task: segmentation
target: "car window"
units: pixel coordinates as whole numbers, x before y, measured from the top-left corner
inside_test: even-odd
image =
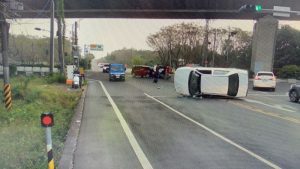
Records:
[[[258,73],[257,77],[258,76],[273,76],[273,74],[271,73]]]
[[[212,74],[212,71],[210,70],[198,70],[197,68],[197,72],[200,72],[202,74]]]
[[[111,66],[111,71],[124,71],[124,70],[123,66]]]

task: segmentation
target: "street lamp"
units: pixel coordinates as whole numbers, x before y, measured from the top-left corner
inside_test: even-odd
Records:
[[[48,30],[37,27],[33,28],[38,31],[40,31],[49,32],[50,34],[50,62],[49,66],[50,74],[54,73],[53,72],[54,66],[54,43],[53,32]]]

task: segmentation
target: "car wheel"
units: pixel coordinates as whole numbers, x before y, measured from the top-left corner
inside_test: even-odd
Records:
[[[271,88],[271,91],[275,92],[275,88]]]
[[[253,90],[256,90],[258,88],[254,87],[253,86]]]
[[[299,97],[297,92],[295,90],[291,90],[293,91],[289,92],[289,97],[291,102],[298,102],[299,101]]]

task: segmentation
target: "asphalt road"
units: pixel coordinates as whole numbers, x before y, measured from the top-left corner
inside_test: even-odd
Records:
[[[278,83],[276,92],[264,91],[253,91],[250,84],[248,97],[244,99],[226,99],[222,98],[194,99],[177,95],[172,82],[161,80],[156,84],[152,83],[151,79],[132,78],[128,75],[125,82],[109,82],[107,74],[96,72],[89,72],[87,76],[89,80],[82,123],[75,155],[74,168],[79,169],[92,168],[111,169],[137,169],[141,168],[166,169],[190,169],[215,168],[229,169],[240,168],[244,169],[277,168],[299,168],[300,164],[300,104],[289,102],[287,94],[290,85],[286,83]]]

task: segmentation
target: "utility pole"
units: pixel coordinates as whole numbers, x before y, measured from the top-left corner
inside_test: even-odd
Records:
[[[63,46],[62,40],[63,42],[62,37],[62,25],[61,21],[62,21],[60,16],[59,15],[57,19],[58,23],[58,33],[57,31],[58,35],[58,52],[60,64],[60,73],[64,73],[64,64],[65,66],[64,61]]]
[[[50,26],[50,74],[53,74],[54,64],[54,0],[51,0],[51,9],[50,7],[51,12],[49,13],[51,13]]]
[[[207,62],[208,56],[208,44],[209,28],[209,19],[206,19],[205,34],[204,41],[204,45],[203,43],[204,47],[204,53],[203,51],[204,56],[203,58],[205,67],[207,67],[208,60]]]
[[[0,20],[1,36],[2,48],[1,46],[2,55],[3,71],[4,87],[3,91],[4,95],[4,100],[6,109],[9,110],[12,108],[12,97],[10,81],[9,76],[10,76],[9,69],[8,50],[9,33],[9,29],[10,25],[6,22],[6,18],[9,17],[16,15],[12,10],[23,10],[23,4],[24,3],[15,1],[9,0],[11,1],[0,1],[0,7],[1,5],[0,14]]]
[[[5,106],[9,111],[12,107],[12,98],[10,80],[9,66],[8,55],[8,47],[9,29],[9,23],[6,22],[4,15],[2,15],[1,20],[1,25],[2,49],[2,58],[3,68],[4,86],[4,96]]]
[[[214,37],[213,48],[212,61],[212,67],[214,67],[215,63],[215,58],[216,48],[215,50],[216,46],[216,41],[217,29],[214,29]]]
[[[79,71],[79,53],[78,49],[79,51],[78,46],[78,34],[77,30],[78,28],[78,24],[79,23],[75,22],[75,26],[74,35],[75,33],[74,38],[75,36],[74,41],[75,52],[73,52],[74,61],[77,68]],[[75,55],[76,57],[76,58],[74,57]]]

